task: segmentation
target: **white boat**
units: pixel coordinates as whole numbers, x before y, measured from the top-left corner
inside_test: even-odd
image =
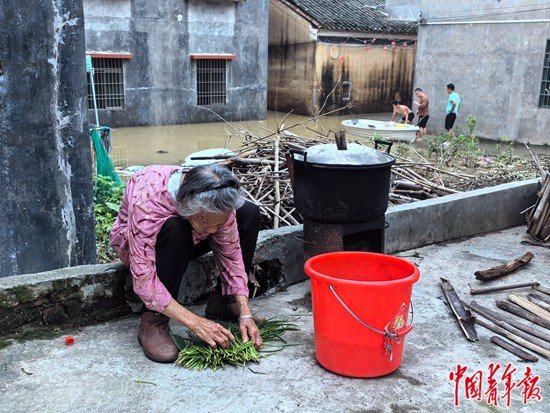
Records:
[[[399,124],[394,122],[389,122],[365,119],[350,119],[341,122],[347,133],[358,137],[367,138],[378,138],[390,141],[397,141],[411,143],[415,141],[417,132],[419,131],[419,127],[412,125]]]

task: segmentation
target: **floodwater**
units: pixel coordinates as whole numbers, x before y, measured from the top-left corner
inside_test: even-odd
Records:
[[[269,111],[264,121],[224,122],[214,123],[116,128],[111,133],[112,143],[114,148],[111,155],[116,165],[124,167],[134,165],[171,164],[180,164],[191,153],[206,149],[217,148],[238,149],[241,140],[236,136],[240,130],[247,130],[258,136],[263,136],[275,131],[282,121],[285,114]],[[353,116],[348,114],[343,116],[329,116],[294,127],[290,131],[301,136],[314,138],[316,134],[311,129],[319,131],[338,130],[342,129],[340,122]],[[294,115],[288,115],[284,121],[286,127],[306,121],[311,118],[306,116]],[[373,114],[365,115],[372,119],[391,120],[391,113],[387,114]]]
[[[180,164],[191,153],[206,149],[217,148],[237,149],[241,143],[237,135],[239,131],[246,130],[257,136],[263,136],[275,131],[285,115],[284,113],[269,111],[264,121],[225,122],[213,123],[117,128],[112,131],[112,138],[113,148],[111,156],[116,166],[124,168],[133,165],[172,164]],[[341,130],[341,120],[349,119],[353,116],[349,113],[339,116],[329,116],[306,122],[310,117],[295,115],[290,115],[285,118],[284,123],[287,128],[292,125],[298,125],[289,130],[294,133],[306,137],[316,137],[315,131]],[[359,115],[356,117],[391,121],[391,113]],[[482,141],[481,146],[488,154],[496,152],[496,143],[492,141]],[[550,154],[550,146],[531,147],[536,152],[543,154]],[[517,144],[514,148],[519,155],[529,156],[523,144]],[[425,147],[424,142],[418,140],[412,145],[421,150]],[[357,139],[350,135],[349,139]]]

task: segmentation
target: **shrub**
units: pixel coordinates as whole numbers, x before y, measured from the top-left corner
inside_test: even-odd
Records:
[[[99,175],[96,175],[94,179],[94,206],[95,226],[97,251],[97,260],[101,263],[109,262],[116,258],[116,254],[109,245],[110,238],[109,237],[110,231],[118,214],[120,204],[124,192],[125,186],[116,183],[110,178]]]

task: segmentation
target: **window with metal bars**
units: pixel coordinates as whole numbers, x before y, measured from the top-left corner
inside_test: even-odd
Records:
[[[196,64],[197,90],[197,105],[202,106],[217,106],[226,105],[227,93],[227,59],[197,59]]]
[[[539,107],[544,108],[550,108],[550,40],[547,40],[547,42],[544,60],[543,66],[543,70],[541,87],[541,91],[539,101]]]
[[[342,100],[348,101],[351,100],[351,92],[352,82],[350,81],[343,81],[342,84]]]
[[[124,92],[124,74],[123,65],[124,59],[112,58],[92,58],[93,74],[96,98],[97,106],[98,109],[123,109],[125,105]],[[88,75],[88,109],[94,109],[92,89],[90,75]]]

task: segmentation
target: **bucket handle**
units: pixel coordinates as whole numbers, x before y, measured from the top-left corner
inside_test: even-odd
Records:
[[[367,328],[374,332],[383,336],[384,338],[384,345],[386,352],[389,356],[389,360],[392,361],[393,355],[392,346],[394,340],[398,345],[402,337],[409,333],[413,328],[414,316],[414,307],[412,299],[410,303],[411,313],[411,320],[410,324],[403,329],[397,333],[391,332],[388,330],[383,331],[376,328],[372,326],[365,322],[350,309],[336,292],[333,286],[329,284],[329,289],[337,300],[348,313],[362,325]]]
[[[290,149],[289,153],[292,160],[295,160],[295,155],[301,155],[303,158],[304,165],[308,164],[307,163],[307,151],[303,150],[295,149]]]

